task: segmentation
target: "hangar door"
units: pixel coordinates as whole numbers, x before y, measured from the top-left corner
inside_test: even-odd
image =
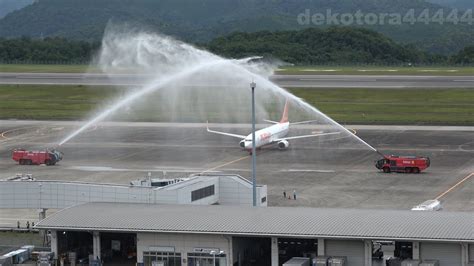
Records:
[[[420,245],[420,258],[423,260],[431,260],[429,259],[439,260],[440,266],[461,265],[461,244],[443,243],[435,243],[421,242]]]
[[[325,239],[325,252],[327,256],[342,256],[347,258],[346,265],[355,266],[364,266],[364,242],[355,240],[329,240]]]

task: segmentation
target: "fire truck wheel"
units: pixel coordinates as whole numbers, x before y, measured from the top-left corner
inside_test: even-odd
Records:
[[[28,165],[32,165],[32,160],[26,160],[26,164]]]
[[[406,168],[405,169],[405,173],[410,173],[414,170],[413,169],[408,167]]]
[[[46,159],[45,164],[49,166],[50,165],[52,165],[51,160],[47,160]]]
[[[420,172],[419,168],[413,168],[413,173],[417,173],[416,174],[420,173]]]
[[[384,167],[383,170],[384,173],[390,173],[390,168],[388,167]]]
[[[20,159],[19,162],[20,165],[24,165],[25,163],[24,159]]]

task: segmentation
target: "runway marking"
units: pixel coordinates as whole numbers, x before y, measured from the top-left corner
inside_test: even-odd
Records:
[[[200,173],[201,174],[208,172],[210,172],[228,165],[238,162],[250,157],[250,155],[245,155],[247,156],[242,157],[226,163],[216,166],[212,168],[207,169]]]
[[[284,170],[280,170],[280,172],[310,172],[327,173],[333,173],[336,171],[332,170],[326,170],[310,169],[288,169]]]
[[[16,131],[20,130],[36,128],[40,128],[42,126],[32,126],[30,127],[16,128],[5,131],[0,134],[0,136],[4,139],[11,139],[9,138],[4,134],[6,134]]]
[[[469,179],[473,176],[474,176],[474,173],[472,173],[468,175],[447,190],[436,197],[435,200],[438,200],[443,197],[450,192],[463,183]]]
[[[474,82],[474,80],[454,80],[454,82]]]

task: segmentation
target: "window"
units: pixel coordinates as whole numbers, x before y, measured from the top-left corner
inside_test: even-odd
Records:
[[[215,194],[215,190],[214,185],[213,185],[206,187],[192,191],[191,194],[191,201],[195,201],[201,199]]]
[[[145,266],[181,266],[181,253],[169,252],[162,252],[146,251],[148,252],[143,252],[143,261]]]
[[[265,203],[267,201],[267,197],[264,197],[261,199],[261,203]]]
[[[220,254],[212,255],[208,253],[188,253],[188,266],[211,266],[215,265],[218,266],[222,266],[226,265],[226,254]]]

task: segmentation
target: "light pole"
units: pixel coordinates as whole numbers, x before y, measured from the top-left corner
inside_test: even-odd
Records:
[[[255,91],[256,83],[252,81],[250,85],[252,90],[252,176],[253,196],[253,206],[255,207],[257,206],[256,187],[256,147],[255,126]]]

